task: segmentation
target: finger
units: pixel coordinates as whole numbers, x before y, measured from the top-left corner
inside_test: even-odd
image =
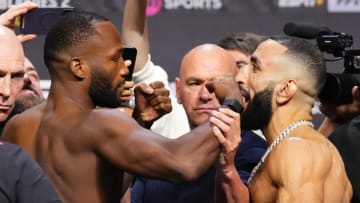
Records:
[[[218,141],[222,146],[224,146],[226,142],[226,139],[219,128],[217,126],[213,126],[212,129],[213,134],[214,134]]]
[[[132,96],[121,96],[120,99],[121,102],[126,102],[131,100]]]
[[[168,103],[161,103],[153,107],[156,111],[164,113],[167,113],[172,111],[172,105]]]
[[[21,4],[9,6],[11,7],[2,15],[5,15],[7,19],[8,20],[12,20],[17,16],[27,13],[30,10],[38,7],[38,5],[32,2],[28,1]]]
[[[151,99],[150,100],[150,104],[151,106],[155,106],[160,104],[163,103],[167,104],[168,102],[171,106],[171,101],[170,97],[166,96],[158,96],[156,97],[155,97]]]
[[[23,14],[27,13],[29,10],[28,8],[22,7],[24,8],[13,7],[11,8],[5,13],[3,14],[6,16],[7,20],[12,20],[16,17]]]
[[[20,42],[24,43],[34,39],[38,36],[34,34],[25,34],[27,35],[19,34],[21,35],[17,35],[17,39],[18,38]]]
[[[233,115],[227,115],[223,112],[219,111],[215,111],[215,110],[211,112],[211,115],[219,120],[220,120],[228,125],[231,125],[234,119],[232,116]],[[226,110],[228,109],[223,109],[223,111]],[[229,113],[231,112],[226,112]],[[231,111],[230,109],[229,111]]]
[[[220,112],[230,117],[235,119],[236,118],[240,118],[240,114],[234,111],[229,108],[220,107],[219,109],[219,113]]]
[[[154,92],[154,96],[168,96],[170,95],[170,91],[167,89],[163,87],[161,88],[154,88],[153,86]]]
[[[360,102],[360,98],[359,87],[358,86],[354,86],[352,89],[352,95],[355,101]]]
[[[151,95],[154,91],[154,89],[148,85],[144,83],[139,84],[141,85],[136,86],[135,91],[139,91],[144,94]]]
[[[134,87],[134,82],[132,81],[125,81],[124,88],[125,89],[129,89]]]
[[[157,81],[150,83],[150,86],[154,89],[156,89],[165,88],[164,83],[160,81]]]
[[[122,91],[120,96],[123,97],[133,96],[132,95],[132,90],[124,90]]]
[[[24,9],[24,8],[31,9],[36,8],[39,6],[35,3],[30,1],[26,1],[26,2],[19,4],[15,5],[11,5],[9,10],[13,10]]]
[[[224,133],[225,133],[224,137],[225,136],[227,135],[225,134],[231,131],[231,127],[227,124],[215,117],[211,116],[209,120],[211,124],[217,127]]]

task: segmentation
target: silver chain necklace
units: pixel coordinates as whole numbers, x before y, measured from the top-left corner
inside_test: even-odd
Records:
[[[312,127],[314,126],[312,122],[305,120],[300,120],[292,123],[278,135],[267,149],[267,150],[259,162],[254,168],[252,171],[248,180],[248,184],[249,184],[261,166],[265,161],[269,154],[285,137],[292,131],[296,128],[300,126],[304,126],[307,125]]]

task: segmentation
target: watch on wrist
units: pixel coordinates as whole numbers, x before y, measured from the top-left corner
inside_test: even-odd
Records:
[[[241,104],[235,99],[225,99],[222,105],[227,106],[232,110],[240,114],[243,110],[243,108]]]

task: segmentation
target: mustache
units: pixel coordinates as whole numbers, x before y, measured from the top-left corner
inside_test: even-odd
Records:
[[[247,92],[247,88],[246,90],[240,83],[238,86],[238,87],[240,91],[244,91]]]

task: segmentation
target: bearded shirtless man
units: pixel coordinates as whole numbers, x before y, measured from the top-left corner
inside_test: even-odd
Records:
[[[245,111],[241,116],[241,129],[262,129],[269,145],[268,149],[261,161],[254,169],[248,184],[251,202],[316,202],[331,203],[350,202],[352,194],[352,187],[346,174],[343,162],[337,149],[321,134],[313,128],[311,110],[317,96],[325,81],[325,65],[320,51],[313,45],[305,40],[293,38],[279,38],[271,39],[261,43],[251,58],[248,86],[243,88],[248,90],[251,99]],[[218,184],[222,185],[221,190],[216,194],[225,196],[228,202],[240,202],[244,199],[238,194],[241,184],[238,176],[231,175],[231,170],[226,174],[218,175]],[[223,145],[222,155],[229,159],[224,166],[230,168],[233,163],[230,155],[232,145]]]

